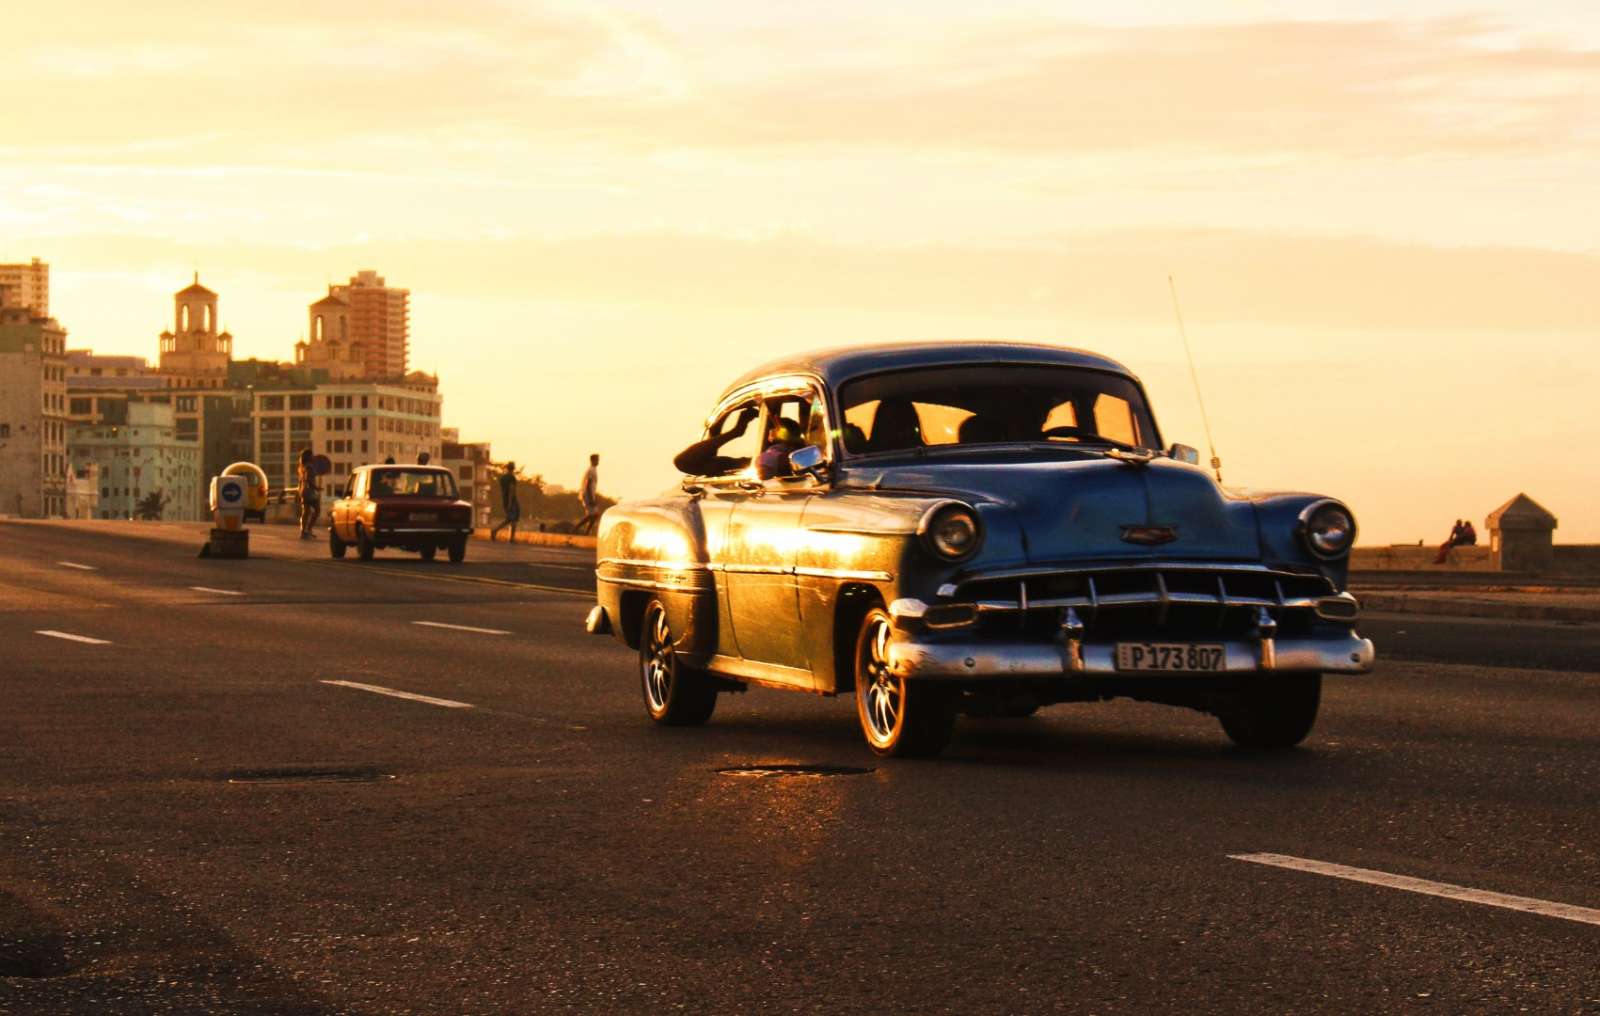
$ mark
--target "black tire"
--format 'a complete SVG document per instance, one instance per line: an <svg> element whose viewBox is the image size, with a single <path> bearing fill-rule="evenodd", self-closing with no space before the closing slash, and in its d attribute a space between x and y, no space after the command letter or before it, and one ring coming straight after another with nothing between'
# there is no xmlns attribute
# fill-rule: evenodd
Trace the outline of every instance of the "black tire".
<svg viewBox="0 0 1600 1016"><path fill-rule="evenodd" d="M454 564L459 564L464 560L467 546L467 542L465 538L459 538L449 543L447 551L449 561Z"/></svg>
<svg viewBox="0 0 1600 1016"><path fill-rule="evenodd" d="M1263 674L1240 691L1219 713L1220 724L1231 740L1243 748L1266 751L1285 750L1298 745L1312 730L1319 710L1322 675L1317 673Z"/></svg>
<svg viewBox="0 0 1600 1016"><path fill-rule="evenodd" d="M433 561L437 553L437 547L429 545L420 549L420 556L423 561Z"/></svg>
<svg viewBox="0 0 1600 1016"><path fill-rule="evenodd" d="M339 537L335 528L330 522L329 531L329 548L330 556L334 559L344 559L348 545Z"/></svg>
<svg viewBox="0 0 1600 1016"><path fill-rule="evenodd" d="M639 635L639 665L642 693L647 714L658 724L670 726L690 726L704 724L714 712L718 692L703 672L683 664L677 657L665 609L660 600L652 600L643 613Z"/></svg>
<svg viewBox="0 0 1600 1016"><path fill-rule="evenodd" d="M863 619L853 658L858 719L870 749L879 755L899 757L930 757L941 753L952 735L955 713L955 695L948 689L927 681L908 681L889 671L884 655L893 621L882 607L872 608Z"/></svg>
<svg viewBox="0 0 1600 1016"><path fill-rule="evenodd" d="M372 561L376 548L374 543L362 526L358 525L355 530L358 557L363 561Z"/></svg>

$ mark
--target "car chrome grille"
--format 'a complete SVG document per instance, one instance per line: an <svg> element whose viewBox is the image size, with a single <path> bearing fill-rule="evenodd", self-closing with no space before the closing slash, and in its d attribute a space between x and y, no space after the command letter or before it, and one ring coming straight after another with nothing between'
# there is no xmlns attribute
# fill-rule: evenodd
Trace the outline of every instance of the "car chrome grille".
<svg viewBox="0 0 1600 1016"><path fill-rule="evenodd" d="M959 585L953 599L977 604L981 631L999 636L1025 635L1047 637L1055 631L1065 608L1073 608L1084 625L1086 639L1102 640L1165 637L1175 640L1250 636L1263 607L1277 620L1282 635L1298 634L1314 624L1316 601L1337 591L1325 577L1261 568L1224 568L1185 566L1147 566L974 578Z"/></svg>

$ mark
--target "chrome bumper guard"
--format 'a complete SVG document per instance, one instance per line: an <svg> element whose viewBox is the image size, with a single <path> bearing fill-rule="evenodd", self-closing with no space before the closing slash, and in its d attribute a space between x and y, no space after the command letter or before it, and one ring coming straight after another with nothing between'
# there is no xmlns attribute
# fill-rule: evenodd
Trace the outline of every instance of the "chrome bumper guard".
<svg viewBox="0 0 1600 1016"><path fill-rule="evenodd" d="M1225 657L1220 671L1127 671L1116 668L1116 643L1084 642L1068 638L1057 641L922 641L897 630L888 647L888 663L893 673L911 679L992 679L1079 676L1202 678L1219 673L1233 674L1270 671L1313 671L1335 674L1363 674L1372 671L1376 655L1371 641L1353 634L1337 637L1221 641Z"/></svg>

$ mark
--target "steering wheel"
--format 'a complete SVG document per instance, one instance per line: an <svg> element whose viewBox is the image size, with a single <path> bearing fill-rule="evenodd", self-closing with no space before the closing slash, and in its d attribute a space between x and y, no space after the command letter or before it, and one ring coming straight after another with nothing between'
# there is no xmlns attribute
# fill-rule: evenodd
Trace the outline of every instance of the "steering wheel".
<svg viewBox="0 0 1600 1016"><path fill-rule="evenodd" d="M1099 434L1082 428L1065 425L1052 427L1042 432L1041 437L1045 438L1068 437L1074 437L1093 440L1103 440Z"/></svg>

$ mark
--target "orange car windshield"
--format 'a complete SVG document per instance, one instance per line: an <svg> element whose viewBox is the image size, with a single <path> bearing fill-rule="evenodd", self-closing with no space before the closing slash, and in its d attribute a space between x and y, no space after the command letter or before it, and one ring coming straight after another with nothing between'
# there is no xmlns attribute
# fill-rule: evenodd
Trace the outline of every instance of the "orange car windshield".
<svg viewBox="0 0 1600 1016"><path fill-rule="evenodd" d="M453 477L447 472L429 469L390 468L371 471L368 489L368 497L437 497L456 498L457 492Z"/></svg>

